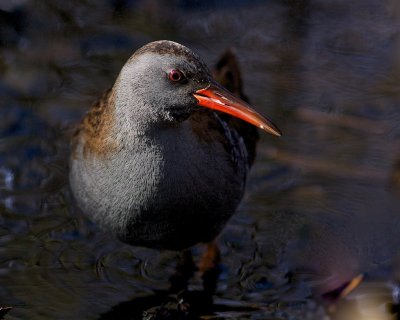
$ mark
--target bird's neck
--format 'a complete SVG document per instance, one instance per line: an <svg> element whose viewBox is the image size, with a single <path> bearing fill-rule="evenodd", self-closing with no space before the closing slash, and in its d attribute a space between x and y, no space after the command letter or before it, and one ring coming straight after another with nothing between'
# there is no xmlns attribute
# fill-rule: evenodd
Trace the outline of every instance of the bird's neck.
<svg viewBox="0 0 400 320"><path fill-rule="evenodd" d="M124 143L133 144L137 143L139 141L153 139L159 137L160 133L166 130L179 127L182 122L177 121L161 111L162 105L154 106L154 103L150 103L146 102L147 98L142 95L140 91L132 90L126 90L126 88L117 86L115 89L116 91L116 95L114 113L114 134L118 140Z"/></svg>

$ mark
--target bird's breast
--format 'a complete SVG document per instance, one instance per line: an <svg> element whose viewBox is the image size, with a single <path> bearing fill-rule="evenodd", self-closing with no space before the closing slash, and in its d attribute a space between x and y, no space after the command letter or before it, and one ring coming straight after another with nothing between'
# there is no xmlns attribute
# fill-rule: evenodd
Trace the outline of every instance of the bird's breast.
<svg viewBox="0 0 400 320"><path fill-rule="evenodd" d="M197 206L204 209L213 207L223 203L228 211L230 202L235 202L236 198L240 198L244 188L246 175L248 169L245 157L241 157L239 152L234 145L227 149L227 144L232 144L230 140L222 141L223 137L212 136L213 133L202 131L203 135L196 131L196 124L190 121L186 121L179 127L166 128L155 137L154 144L143 152L139 153L142 158L139 162L151 163L152 175L148 174L148 166L135 166L136 175L143 180L153 177L149 180L151 192L147 194L145 203L152 206L156 211L166 207L192 209ZM227 140L233 137L226 137Z"/></svg>
<svg viewBox="0 0 400 320"><path fill-rule="evenodd" d="M197 119L183 122L180 126L163 128L145 139L131 140L132 144L122 148L114 155L106 159L95 158L83 159L83 153L71 161L71 185L80 206L102 225L113 230L124 240L131 243L148 246L171 243L168 247L175 248L177 241L177 236L187 232L188 243L192 244L215 236L235 210L243 194L248 167L246 155L240 156L243 152L240 140L230 136L221 136L226 128L217 123L215 128L210 128L206 122L203 127L210 131L202 131ZM197 230L204 223L206 231L196 235Z"/></svg>

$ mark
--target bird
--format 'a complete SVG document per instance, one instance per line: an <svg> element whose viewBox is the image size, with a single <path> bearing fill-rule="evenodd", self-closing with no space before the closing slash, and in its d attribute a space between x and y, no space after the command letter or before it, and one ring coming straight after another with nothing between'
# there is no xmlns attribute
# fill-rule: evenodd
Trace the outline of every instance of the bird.
<svg viewBox="0 0 400 320"><path fill-rule="evenodd" d="M71 149L69 179L73 196L82 211L104 229L116 235L121 241L132 245L156 249L181 251L200 243L209 243L213 241L236 210L243 196L249 170L254 160L257 137L256 127L275 136L281 136L281 131L272 121L258 113L245 101L246 97L239 97L230 92L215 80L207 66L196 53L183 45L169 40L162 40L148 43L134 52L122 68L112 88L106 91L98 101L93 104L78 126L71 140Z"/></svg>

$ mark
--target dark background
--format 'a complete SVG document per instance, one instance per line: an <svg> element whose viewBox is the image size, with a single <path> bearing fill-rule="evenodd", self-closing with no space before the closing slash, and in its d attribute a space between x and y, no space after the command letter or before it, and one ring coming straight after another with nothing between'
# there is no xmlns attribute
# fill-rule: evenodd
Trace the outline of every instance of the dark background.
<svg viewBox="0 0 400 320"><path fill-rule="evenodd" d="M242 69L245 91L258 111L274 119L285 134L279 139L263 134L245 198L239 210L219 238L223 262L216 302L232 309L219 313L220 319L321 319L325 313L336 319L365 319L391 319L384 306L391 301L390 285L397 281L400 220L400 58L400 3L396 0L332 0L204 1L76 0L69 1L1 0L0 6L0 305L15 306L6 319L95 319L121 302L153 294L155 289L165 289L176 264L176 254L126 246L104 233L84 218L74 206L68 190L67 173L68 142L63 132L79 120L92 102L111 86L123 64L136 49L149 41L167 39L182 43L197 51L211 67L225 49L234 48ZM366 273L366 282L335 308L327 308L319 297L328 282L339 284L360 273ZM201 288L200 279L194 279L191 286L193 290ZM356 303L359 307L352 316L345 312ZM256 309L244 311L240 307L250 305Z"/></svg>

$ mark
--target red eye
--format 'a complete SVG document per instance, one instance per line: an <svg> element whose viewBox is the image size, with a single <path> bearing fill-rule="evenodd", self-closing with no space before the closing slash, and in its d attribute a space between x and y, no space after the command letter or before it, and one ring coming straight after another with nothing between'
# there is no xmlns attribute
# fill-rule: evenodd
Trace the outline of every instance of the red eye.
<svg viewBox="0 0 400 320"><path fill-rule="evenodd" d="M174 69L170 71L168 77L170 81L175 82L179 82L184 79L184 76L181 71Z"/></svg>

